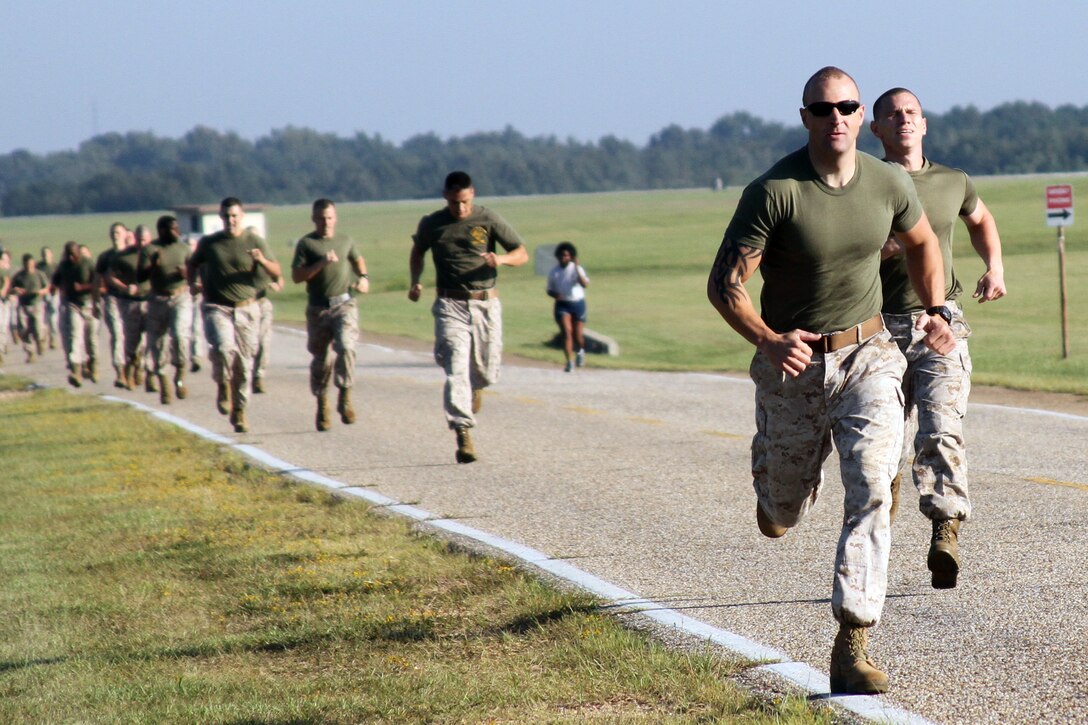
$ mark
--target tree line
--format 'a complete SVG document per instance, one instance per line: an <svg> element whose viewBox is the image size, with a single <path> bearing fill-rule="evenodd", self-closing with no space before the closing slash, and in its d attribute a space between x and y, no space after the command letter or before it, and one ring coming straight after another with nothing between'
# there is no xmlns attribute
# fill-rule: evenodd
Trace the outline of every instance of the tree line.
<svg viewBox="0 0 1088 725"><path fill-rule="evenodd" d="M177 140L144 132L106 133L87 140L74 150L38 155L21 149L0 157L0 216L153 210L184 204L215 203L226 194L261 203L304 203L324 195L344 202L438 197L442 178L452 169L469 170L481 192L489 196L696 187L747 183L781 156L805 144L804 128L765 121L743 111L721 117L708 129L686 129L673 124L653 135L644 147L609 135L595 142L524 136L513 128L444 139L434 134L417 135L399 145L365 132L348 138L290 126L253 141L199 125ZM983 112L969 105L929 116L927 151L933 158L976 175L1088 170L1088 107L1063 106L1053 109L1039 103L1011 102ZM880 147L864 128L858 146L875 155Z"/></svg>

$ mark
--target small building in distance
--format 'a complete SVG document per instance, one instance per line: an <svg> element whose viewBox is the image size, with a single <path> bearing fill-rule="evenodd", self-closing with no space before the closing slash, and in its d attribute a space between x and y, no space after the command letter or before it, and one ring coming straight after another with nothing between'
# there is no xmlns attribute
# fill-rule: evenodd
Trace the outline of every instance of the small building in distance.
<svg viewBox="0 0 1088 725"><path fill-rule="evenodd" d="M176 206L171 209L178 221L180 233L184 239L199 238L205 235L223 230L224 226L219 214L219 207L216 203L212 205L194 205ZM266 223L263 204L244 204L243 208L245 215L244 222L245 226L253 228L256 233L264 239L268 239Z"/></svg>

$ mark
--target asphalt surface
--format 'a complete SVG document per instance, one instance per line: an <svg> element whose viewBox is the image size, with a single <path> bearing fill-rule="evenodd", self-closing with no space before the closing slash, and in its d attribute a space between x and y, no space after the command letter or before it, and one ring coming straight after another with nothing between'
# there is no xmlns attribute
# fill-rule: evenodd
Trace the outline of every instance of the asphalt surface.
<svg viewBox="0 0 1088 725"><path fill-rule="evenodd" d="M206 370L190 377L191 398L163 408L197 425L352 486L363 487L545 553L688 616L767 645L825 674L835 630L829 602L835 544L841 527L842 491L834 453L827 466L825 487L810 517L780 540L767 540L756 532L748 443L753 432L753 385L743 376L610 371L588 367L568 375L556 366L505 364L501 382L486 392L474 437L481 460L471 465L454 464L455 440L441 413L442 375L420 344L405 350L367 343L364 335L357 368L357 424L316 433L303 335L278 327L266 394L254 396L249 413L251 433L237 435L214 407L214 387ZM899 518L894 525L888 596L881 624L871 632L870 654L891 677L891 692L874 700L939 723L1088 722L1088 466L1083 446L1088 437L1088 405L1073 398L986 391L973 396L967 420L974 516L961 530L962 569L958 589L934 591L925 564L931 526L918 512L914 488L905 485ZM13 351L3 370L66 388L61 353L52 351L29 366ZM116 390L107 370L100 382L77 393L118 395L158 408L158 395Z"/></svg>

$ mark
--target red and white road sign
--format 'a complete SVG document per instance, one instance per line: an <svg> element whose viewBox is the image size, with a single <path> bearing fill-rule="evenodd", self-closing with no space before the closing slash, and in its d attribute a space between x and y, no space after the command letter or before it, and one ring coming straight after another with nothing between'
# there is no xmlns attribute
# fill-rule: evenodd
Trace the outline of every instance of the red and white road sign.
<svg viewBox="0 0 1088 725"><path fill-rule="evenodd" d="M1074 219L1073 192L1071 185L1052 185L1046 187L1046 214L1048 226L1061 227L1072 225Z"/></svg>

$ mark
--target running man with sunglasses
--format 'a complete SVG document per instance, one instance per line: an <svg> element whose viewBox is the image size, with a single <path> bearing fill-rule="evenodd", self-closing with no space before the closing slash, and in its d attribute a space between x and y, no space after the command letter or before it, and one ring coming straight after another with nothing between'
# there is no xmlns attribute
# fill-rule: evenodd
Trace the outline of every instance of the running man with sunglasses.
<svg viewBox="0 0 1088 725"><path fill-rule="evenodd" d="M826 66L811 77L804 87L801 119L809 134L806 146L782 159L745 189L708 278L708 298L729 325L757 348L749 371L756 386L756 432L752 444L752 471L758 529L767 537L776 539L801 522L816 500L823 480L822 466L835 442L845 491L843 524L837 547L831 604L840 627L831 653L830 682L832 693L874 693L888 690L888 677L868 658L867 631L878 623L886 594L890 541L891 482L897 468L903 437L902 378L906 362L881 319L880 255L891 228L903 242L910 276L929 313L919 316L916 329L927 345L946 354L956 343L942 316L944 283L939 247L908 174L856 149L856 141L865 117L856 82L841 69ZM759 313L744 285L758 268L763 279Z"/></svg>
<svg viewBox="0 0 1088 725"><path fill-rule="evenodd" d="M971 515L962 424L968 401L972 368L967 339L971 332L957 301L964 289L952 265L952 237L957 218L963 218L972 245L987 267L972 295L983 303L1006 295L1000 239L994 218L979 197L971 180L964 172L931 162L923 153L923 140L928 128L918 97L906 88L892 88L874 102L874 118L869 127L883 145L886 161L902 166L911 177L934 230L939 237L944 269L946 306L950 312L948 319L957 342L950 354L938 354L922 345L913 333L914 320L925 311L907 278L907 262L895 237L889 239L881 266L884 322L908 361L903 388L906 401L906 432L901 460L893 484L893 517L898 501L898 489L902 473L913 453L912 477L918 491L920 512L932 521L932 535L927 561L934 589L955 588L960 567L958 536L961 523Z"/></svg>

